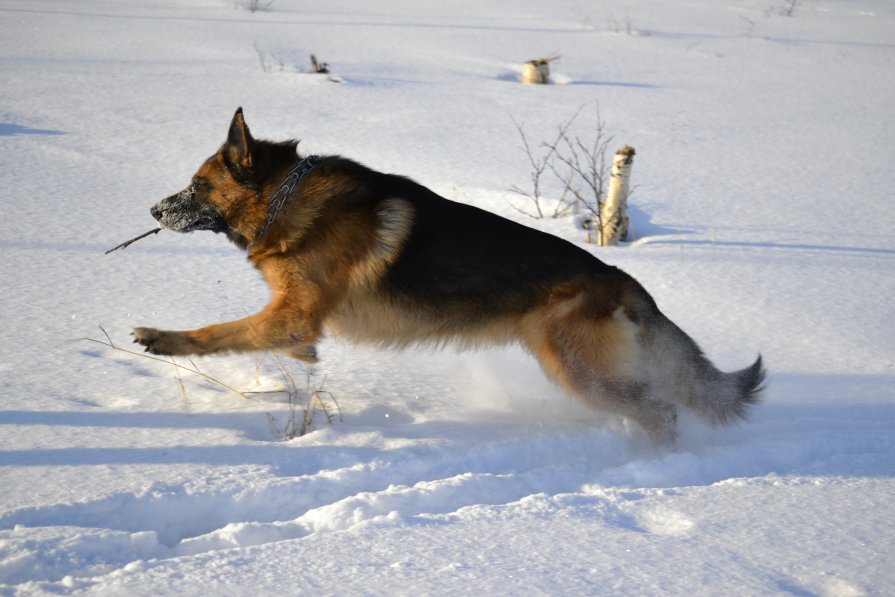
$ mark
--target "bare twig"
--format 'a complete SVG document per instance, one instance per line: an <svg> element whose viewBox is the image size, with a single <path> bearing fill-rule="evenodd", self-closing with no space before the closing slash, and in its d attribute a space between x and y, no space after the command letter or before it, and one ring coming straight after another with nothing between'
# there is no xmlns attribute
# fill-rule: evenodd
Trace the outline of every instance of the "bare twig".
<svg viewBox="0 0 895 597"><path fill-rule="evenodd" d="M320 407L327 419L328 424L333 425L334 417L329 411L325 403L321 397L325 395L335 406L338 412L340 422L342 419L342 412L339 404L332 392L319 389L314 392L314 396L317 400Z"/></svg>
<svg viewBox="0 0 895 597"><path fill-rule="evenodd" d="M528 199L534 207L534 213L513 205L515 210L535 219L544 217L542 202L543 175L548 170L556 177L562 188L562 193L551 217L557 218L567 213L572 204L576 204L597 221L599 227L600 210L608 177L606 156L612 137L608 136L597 105L596 112L596 124L591 137L584 138L571 135L570 130L583 110L583 105L563 124L558 127L556 135L550 140L539 143L540 153L533 149L521 124L514 121L531 168L530 173L531 191L513 185L510 190Z"/></svg>
<svg viewBox="0 0 895 597"><path fill-rule="evenodd" d="M601 231L601 209L605 194L605 188L608 177L606 157L612 138L606 134L605 127L597 104L596 111L596 123L592 133L592 141L586 141L577 136L573 137L568 133L571 124L582 110L583 106L564 127L560 127L560 133L553 143L545 143L554 153L556 160L550 164L551 170L564 187L565 191L573 196L576 204L588 214L593 223L592 228Z"/></svg>
<svg viewBox="0 0 895 597"><path fill-rule="evenodd" d="M579 136L572 138L567 133L571 120L554 143L547 146L553 149L559 161L567 167L565 176L554 170L554 172L583 208L589 212L598 216L603 197L607 173L605 159L609 144L613 139L605 134L605 125L597 106L596 111L596 126L593 132L593 141L587 145ZM581 183L584 188L576 185L574 181Z"/></svg>
<svg viewBox="0 0 895 597"><path fill-rule="evenodd" d="M309 394L308 404L305 411L300 435L304 435L310 430L310 426L313 414L314 401L316 401L327 420L328 424L332 425L334 419L322 397L325 395L332 401L338 411L340 421L342 418L342 412L340 406L333 393L323 389L326 380L325 376L317 387L318 388ZM310 390L310 374L309 372L307 382L308 389Z"/></svg>
<svg viewBox="0 0 895 597"><path fill-rule="evenodd" d="M108 254L120 248L122 249L125 248L136 241L153 234L156 234L162 230L162 228L156 228L129 240L122 243L104 252Z"/></svg>
<svg viewBox="0 0 895 597"><path fill-rule="evenodd" d="M289 372L280 356L275 351L271 353L284 379L284 388L287 392L289 409L290 413L287 423L283 431L284 438L289 440L299 436L303 436L307 431L305 425L298 427L295 417L298 395L298 390L293 377Z"/></svg>
<svg viewBox="0 0 895 597"><path fill-rule="evenodd" d="M535 210L533 214L512 204L510 205L517 211L535 219L540 219L545 216L541 205L542 195L542 177L547 168L555 172L553 163L557 153L557 145L581 110L579 110L571 119L559 128L556 138L550 143L542 142L538 147L548 151L537 155L528 140L522 124L513 119L515 125L523 144L522 148L526 155L531 168L529 176L531 185L531 191L526 190L514 185L509 189L513 192L529 199ZM551 217L556 218L563 214L568 208L565 199L568 190L566 187Z"/></svg>
<svg viewBox="0 0 895 597"><path fill-rule="evenodd" d="M514 117L513 122L521 138L525 152L531 168L530 175L530 179L532 190L529 192L515 185L510 188L511 191L529 199L533 204L536 211L536 216L513 205L514 209L530 217L538 219L543 218L543 212L540 203L541 199L540 182L550 156L542 157L536 157L529 143L522 124L515 120Z"/></svg>

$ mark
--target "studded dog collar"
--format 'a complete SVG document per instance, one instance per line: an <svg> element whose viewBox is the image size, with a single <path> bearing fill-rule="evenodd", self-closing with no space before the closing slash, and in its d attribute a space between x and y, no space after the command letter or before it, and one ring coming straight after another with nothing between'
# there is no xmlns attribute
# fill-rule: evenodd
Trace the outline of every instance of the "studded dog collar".
<svg viewBox="0 0 895 597"><path fill-rule="evenodd" d="M310 155L301 160L286 176L279 185L276 192L271 198L268 205L266 221L255 236L253 244L259 241L266 233L269 228L283 209L286 203L296 187L306 175L318 165L320 161L320 157L316 155Z"/></svg>

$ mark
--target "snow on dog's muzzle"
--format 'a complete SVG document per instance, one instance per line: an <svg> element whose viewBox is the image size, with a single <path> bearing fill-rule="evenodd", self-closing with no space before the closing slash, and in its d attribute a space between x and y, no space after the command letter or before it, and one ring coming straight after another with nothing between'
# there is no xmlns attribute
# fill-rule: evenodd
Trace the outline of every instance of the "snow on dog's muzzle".
<svg viewBox="0 0 895 597"><path fill-rule="evenodd" d="M227 222L218 208L213 204L198 200L195 185L191 185L179 193L166 198L150 208L151 216L164 228L179 232L189 232L197 230L210 230L216 232L221 232L228 229Z"/></svg>

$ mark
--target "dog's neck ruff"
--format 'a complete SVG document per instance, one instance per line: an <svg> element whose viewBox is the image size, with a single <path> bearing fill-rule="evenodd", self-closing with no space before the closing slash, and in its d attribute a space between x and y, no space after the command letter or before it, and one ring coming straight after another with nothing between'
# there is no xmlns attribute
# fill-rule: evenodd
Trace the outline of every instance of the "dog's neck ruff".
<svg viewBox="0 0 895 597"><path fill-rule="evenodd" d="M268 205L266 220L254 238L253 244L261 239L282 210L295 188L307 174L319 164L320 160L319 156L315 155L309 155L303 159L290 171L279 185L276 192L271 198Z"/></svg>

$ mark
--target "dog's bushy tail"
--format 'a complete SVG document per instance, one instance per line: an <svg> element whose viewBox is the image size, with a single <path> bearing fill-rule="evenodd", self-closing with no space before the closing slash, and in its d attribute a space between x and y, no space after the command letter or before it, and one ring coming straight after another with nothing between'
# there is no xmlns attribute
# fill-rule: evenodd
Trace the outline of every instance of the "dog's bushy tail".
<svg viewBox="0 0 895 597"><path fill-rule="evenodd" d="M726 425L746 418L750 407L759 402L766 374L761 355L750 367L728 373L720 371L707 359L694 340L668 319L660 315L658 335L665 337L651 344L651 354L663 379L653 379L659 392L664 388L670 389L674 400L692 410L713 425Z"/></svg>
<svg viewBox="0 0 895 597"><path fill-rule="evenodd" d="M715 390L716 394L709 393L701 397L702 401L697 409L710 422L717 425L724 425L747 418L749 407L759 402L766 374L760 354L755 362L749 367L730 373L725 373L715 370L715 374L720 378ZM711 382L708 387L712 387Z"/></svg>

